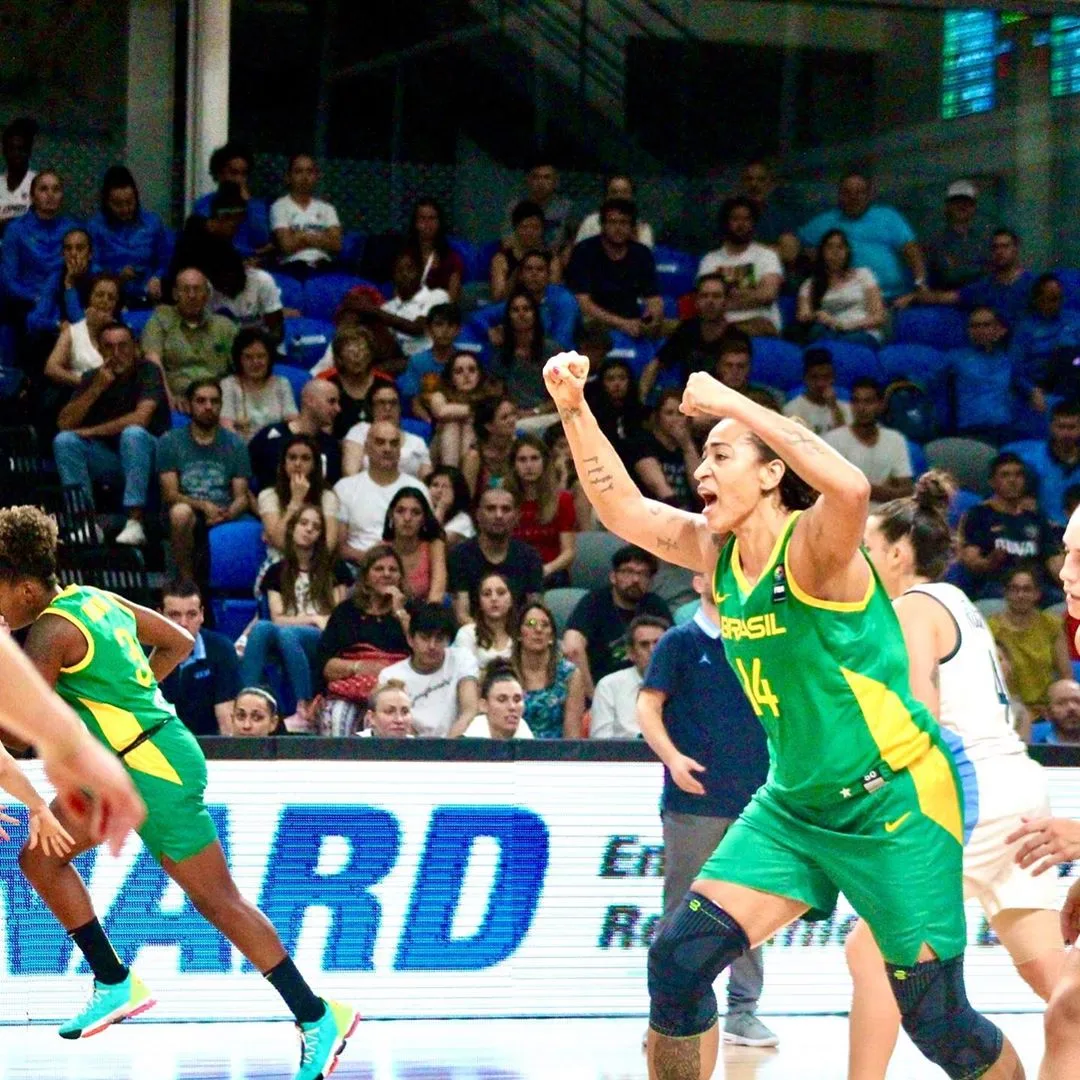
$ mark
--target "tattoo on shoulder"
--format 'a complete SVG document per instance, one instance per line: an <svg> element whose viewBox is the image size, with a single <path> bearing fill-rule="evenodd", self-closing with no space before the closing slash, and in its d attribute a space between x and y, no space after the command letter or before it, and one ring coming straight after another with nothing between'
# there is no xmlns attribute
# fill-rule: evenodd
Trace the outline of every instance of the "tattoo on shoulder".
<svg viewBox="0 0 1080 1080"><path fill-rule="evenodd" d="M787 444L792 447L799 447L809 453L820 454L825 453L825 447L817 437L812 432L798 424L788 423L782 437Z"/></svg>

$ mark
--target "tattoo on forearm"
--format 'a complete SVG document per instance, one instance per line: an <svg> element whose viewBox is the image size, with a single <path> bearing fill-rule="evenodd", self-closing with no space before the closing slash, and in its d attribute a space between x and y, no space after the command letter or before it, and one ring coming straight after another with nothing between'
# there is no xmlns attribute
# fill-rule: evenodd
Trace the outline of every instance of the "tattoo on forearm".
<svg viewBox="0 0 1080 1080"><path fill-rule="evenodd" d="M940 688L940 668L939 664L935 663L930 673L930 681L935 688Z"/></svg>
<svg viewBox="0 0 1080 1080"><path fill-rule="evenodd" d="M788 425L782 436L785 442L793 448L799 447L809 453L820 454L825 453L825 447L817 437L807 429L793 424Z"/></svg>
<svg viewBox="0 0 1080 1080"><path fill-rule="evenodd" d="M568 407L560 412L560 417L564 423L568 423L581 416L582 411L580 407L574 406L576 407Z"/></svg>
<svg viewBox="0 0 1080 1080"><path fill-rule="evenodd" d="M604 465L600 464L598 458L585 459L585 464L592 460L598 463L587 467L586 474L589 484L598 489L598 493L603 494L613 491L615 486L614 476Z"/></svg>
<svg viewBox="0 0 1080 1080"><path fill-rule="evenodd" d="M676 1039L658 1035L656 1041L654 1064L657 1080L696 1080L700 1075L700 1038Z"/></svg>
<svg viewBox="0 0 1080 1080"><path fill-rule="evenodd" d="M657 536L657 546L663 550L668 551L675 550L678 546L678 542L670 537Z"/></svg>

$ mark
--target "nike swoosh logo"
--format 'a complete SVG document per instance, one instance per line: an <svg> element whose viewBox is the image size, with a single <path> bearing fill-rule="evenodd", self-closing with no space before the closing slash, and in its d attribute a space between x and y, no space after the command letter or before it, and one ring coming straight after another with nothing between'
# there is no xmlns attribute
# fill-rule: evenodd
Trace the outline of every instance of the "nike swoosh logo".
<svg viewBox="0 0 1080 1080"><path fill-rule="evenodd" d="M895 831L911 816L911 812L907 812L895 820L894 821L885 823L885 830L887 833L891 833Z"/></svg>
<svg viewBox="0 0 1080 1080"><path fill-rule="evenodd" d="M718 605L724 602L731 594L723 594L716 597L714 602Z"/></svg>

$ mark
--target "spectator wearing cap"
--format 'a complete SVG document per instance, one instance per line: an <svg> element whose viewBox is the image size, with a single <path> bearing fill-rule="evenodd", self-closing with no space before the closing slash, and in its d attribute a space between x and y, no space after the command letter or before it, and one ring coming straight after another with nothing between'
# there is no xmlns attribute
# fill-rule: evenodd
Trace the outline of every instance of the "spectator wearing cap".
<svg viewBox="0 0 1080 1080"><path fill-rule="evenodd" d="M229 370L233 341L238 330L231 320L211 312L209 306L211 291L207 276L199 269L187 267L176 275L173 291L173 304L158 305L144 328L141 344L145 357L162 368L169 393L171 409L188 412L186 390L193 381L206 379L217 380L225 376Z"/></svg>
<svg viewBox="0 0 1080 1080"><path fill-rule="evenodd" d="M332 203L313 197L320 177L315 159L310 154L300 153L290 157L285 180L288 193L274 202L270 209L270 226L279 253L281 269L295 276L305 278L318 271L328 269L341 251L343 235L338 213Z"/></svg>
<svg viewBox="0 0 1080 1080"><path fill-rule="evenodd" d="M123 504L129 520L116 538L117 544L142 545L147 540L142 522L154 469L155 440L169 430L170 422L165 389L159 367L139 358L137 347L129 327L110 321L100 330L99 341L103 362L96 370L86 371L56 421L59 431L52 445L60 479L66 487L80 487L89 503L93 503L93 480L108 479L123 484Z"/></svg>
<svg viewBox="0 0 1080 1080"><path fill-rule="evenodd" d="M1012 329L1027 311L1036 275L1022 265L1020 238L1012 229L998 228L992 234L989 253L990 272L958 289L936 290L917 286L915 291L899 298L895 305L901 308L914 304L957 306L969 311L978 306L991 307L1008 328Z"/></svg>
<svg viewBox="0 0 1080 1080"><path fill-rule="evenodd" d="M638 695L655 646L671 624L668 620L650 615L639 615L632 620L627 630L627 656L632 665L609 674L597 682L592 704L589 737L593 739L628 739L641 737L636 711Z"/></svg>
<svg viewBox="0 0 1080 1080"><path fill-rule="evenodd" d="M655 262L651 250L631 238L637 219L637 208L631 200L606 198L601 208L601 234L575 245L566 273L567 285L575 295L584 319L624 333L635 339L645 336L659 336L663 331L663 303L657 279Z"/></svg>
<svg viewBox="0 0 1080 1080"><path fill-rule="evenodd" d="M275 484L283 447L289 442L291 436L303 435L312 439L318 446L325 480L328 485L334 485L342 476L342 456L340 443L332 434L335 422L340 410L340 391L334 383L320 379L312 379L302 388L299 414L293 418L268 425L260 429L248 444L255 486L260 491Z"/></svg>
<svg viewBox="0 0 1080 1080"><path fill-rule="evenodd" d="M3 321L12 326L20 343L25 332L28 317L42 293L48 289L51 281L64 267L62 244L64 236L79 226L75 220L63 212L64 187L59 174L47 168L36 175L30 183L30 208L28 212L10 222L4 230L2 252L0 256L0 290L3 294Z"/></svg>
<svg viewBox="0 0 1080 1080"><path fill-rule="evenodd" d="M204 628L204 605L199 587L193 580L175 579L163 587L161 613L185 629L196 640L192 652L160 685L162 694L176 709L179 719L196 735L228 735L235 700L241 688L239 660L232 643L223 634Z"/></svg>
<svg viewBox="0 0 1080 1080"><path fill-rule="evenodd" d="M669 606L650 589L659 564L649 552L628 544L614 553L608 587L595 589L582 598L572 612L562 639L562 652L583 674L587 694L591 696L600 679L633 663L628 654L627 632L635 616L648 615L663 619L669 626L672 620Z"/></svg>
<svg viewBox="0 0 1080 1080"><path fill-rule="evenodd" d="M125 166L117 165L107 169L102 182L99 208L88 225L98 266L120 277L125 305L131 307L144 308L162 301L162 284L168 269L170 244L167 232L160 216L142 207L135 178Z"/></svg>
<svg viewBox="0 0 1080 1080"><path fill-rule="evenodd" d="M409 658L382 669L379 678L380 683L397 680L404 684L411 700L413 724L420 737L456 737L462 734L476 715L478 708L478 669L476 659L469 651L450 646L456 630L452 614L440 604L420 603L412 610L407 636L410 653Z"/></svg>
<svg viewBox="0 0 1080 1080"><path fill-rule="evenodd" d="M756 205L746 197L737 196L724 201L718 216L722 240L721 247L703 256L698 268L698 276L718 272L726 283L725 312L728 321L750 336L777 336L780 331L780 311L776 302L784 278L783 267L775 250L755 241L754 233L758 211Z"/></svg>
<svg viewBox="0 0 1080 1080"><path fill-rule="evenodd" d="M817 215L799 230L799 240L813 254L827 232L838 228L843 230L853 248L853 265L870 268L887 303L908 292L911 278L917 289L927 286L927 274L923 254L912 228L903 216L893 207L874 201L874 191L870 178L861 170L852 170L841 179L838 188L837 207Z"/></svg>
<svg viewBox="0 0 1080 1080"><path fill-rule="evenodd" d="M10 122L0 135L0 146L5 166L3 180L0 184L0 238L10 222L24 215L29 211L31 203L31 185L36 174L30 169L30 161L38 125L32 118L21 117Z"/></svg>
<svg viewBox="0 0 1080 1080"><path fill-rule="evenodd" d="M236 184L243 202L243 211L232 238L233 245L244 258L260 258L272 253L273 246L266 203L250 194L249 179L254 166L253 154L248 146L236 141L230 141L214 151L210 159L210 173L216 186L225 183ZM193 213L206 219L213 218L212 200L214 192L197 199L193 207Z"/></svg>
<svg viewBox="0 0 1080 1080"><path fill-rule="evenodd" d="M990 232L988 227L977 221L978 188L971 180L962 179L952 182L947 188L944 206L945 226L925 243L929 283L932 289L942 290L959 289L983 276L987 269L987 254L990 244Z"/></svg>

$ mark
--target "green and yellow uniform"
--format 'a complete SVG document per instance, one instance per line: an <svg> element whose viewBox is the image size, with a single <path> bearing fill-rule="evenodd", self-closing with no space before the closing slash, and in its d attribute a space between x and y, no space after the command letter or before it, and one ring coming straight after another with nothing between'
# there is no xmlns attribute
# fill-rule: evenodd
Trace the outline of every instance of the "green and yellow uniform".
<svg viewBox="0 0 1080 1080"><path fill-rule="evenodd" d="M932 716L910 693L906 647L891 603L871 567L866 595L856 603L827 602L807 596L792 575L787 556L798 512L788 520L757 583L751 587L742 572L737 542L731 538L720 553L713 582L726 654L768 736L771 764L768 779L701 871L701 877L732 882L808 904L811 919L830 913L841 890L873 931L887 962L913 965L924 942L944 961L962 953L967 938L962 896L963 795L953 759Z"/></svg>
<svg viewBox="0 0 1080 1080"><path fill-rule="evenodd" d="M134 614L117 596L91 587L71 586L60 592L42 614L62 617L77 628L86 640L87 652L79 664L62 668L54 689L77 712L93 735L119 754L147 807L147 818L139 832L144 844L157 859L165 856L177 862L198 853L218 838L204 802L207 773L205 758L197 742L162 695L138 638Z"/></svg>

